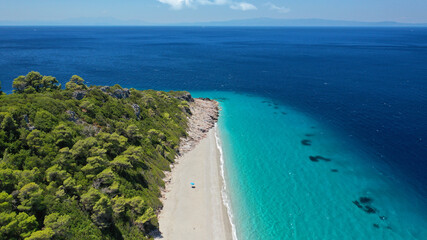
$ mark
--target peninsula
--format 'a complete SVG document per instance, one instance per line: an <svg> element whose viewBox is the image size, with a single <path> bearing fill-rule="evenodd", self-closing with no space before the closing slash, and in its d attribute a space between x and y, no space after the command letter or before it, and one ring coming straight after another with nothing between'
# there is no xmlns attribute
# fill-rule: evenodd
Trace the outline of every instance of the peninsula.
<svg viewBox="0 0 427 240"><path fill-rule="evenodd" d="M179 232L191 226L197 236L216 236L226 240L229 224L221 199L221 182L218 169L218 154L214 137L214 128L218 115L218 106L215 101L207 99L193 99L188 92L166 92L150 90L141 91L114 86L87 86L81 77L73 75L63 90L55 77L42 75L32 71L25 76L19 76L13 82L14 93L8 95L0 93L0 239L153 239L153 233L159 233L171 239L191 239L192 232ZM181 209L186 211L188 222L182 221ZM196 183L196 188L190 188L189 178ZM211 219L215 219L217 225L207 226ZM178 164L169 172L177 157ZM193 203L189 209L183 202ZM218 229L224 230L221 234L213 233ZM158 215L162 208L160 220L159 226Z"/></svg>

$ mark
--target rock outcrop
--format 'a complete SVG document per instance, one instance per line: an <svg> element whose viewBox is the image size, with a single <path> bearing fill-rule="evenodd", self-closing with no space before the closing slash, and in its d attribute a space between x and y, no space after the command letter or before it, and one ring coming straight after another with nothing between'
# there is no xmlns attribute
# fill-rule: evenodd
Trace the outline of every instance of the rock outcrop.
<svg viewBox="0 0 427 240"><path fill-rule="evenodd" d="M135 114L137 117L137 118L141 118L140 117L141 110L139 105L137 104L133 104L131 105L134 110Z"/></svg>
<svg viewBox="0 0 427 240"><path fill-rule="evenodd" d="M217 101L206 98L200 99L193 99L189 93L183 97L194 100L190 104L190 110L192 114L189 118L187 131L188 135L186 138L182 138L180 143L179 154L181 155L193 149L197 144L201 140L205 137L210 129L214 127L218 119L219 113L219 107Z"/></svg>
<svg viewBox="0 0 427 240"><path fill-rule="evenodd" d="M86 95L87 91L79 90L75 91L74 90L72 97L78 100L79 100L83 99Z"/></svg>
<svg viewBox="0 0 427 240"><path fill-rule="evenodd" d="M76 123L78 123L76 122L80 119L79 118L75 112L71 110L67 110L66 113L69 116L68 120L73 122Z"/></svg>
<svg viewBox="0 0 427 240"><path fill-rule="evenodd" d="M175 97L180 100L184 100L190 103L194 102L194 100L190 93L185 91L183 91L181 95Z"/></svg>
<svg viewBox="0 0 427 240"><path fill-rule="evenodd" d="M130 90L126 88L120 89L116 89L112 91L110 91L111 87L107 86L104 86L100 88L100 90L115 98L120 99L125 99L129 97L130 95Z"/></svg>
<svg viewBox="0 0 427 240"><path fill-rule="evenodd" d="M119 99L125 99L129 97L130 96L130 92L129 89L125 88L123 89L117 89L113 91L114 92L110 94L111 96L116 98Z"/></svg>
<svg viewBox="0 0 427 240"><path fill-rule="evenodd" d="M27 114L26 114L24 115L23 116L25 123L26 121L27 128L26 126L27 130L32 131L37 128L34 127L36 126L31 125L30 120L29 122L29 118Z"/></svg>

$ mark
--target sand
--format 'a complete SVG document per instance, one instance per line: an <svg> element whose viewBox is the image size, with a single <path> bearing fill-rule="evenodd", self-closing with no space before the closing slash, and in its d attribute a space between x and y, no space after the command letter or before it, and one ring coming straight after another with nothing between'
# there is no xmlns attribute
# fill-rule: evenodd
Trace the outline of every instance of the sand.
<svg viewBox="0 0 427 240"><path fill-rule="evenodd" d="M159 219L161 237L156 239L177 240L185 239L188 240L232 239L232 234L231 226L221 194L223 181L220 172L220 154L216 144L215 134L216 128L211 128L204 138L191 150L186 153L181 157L177 159L172 171L170 181L166 186L162 201L164 205L163 210L160 212ZM191 182L195 183L195 188L191 188Z"/></svg>

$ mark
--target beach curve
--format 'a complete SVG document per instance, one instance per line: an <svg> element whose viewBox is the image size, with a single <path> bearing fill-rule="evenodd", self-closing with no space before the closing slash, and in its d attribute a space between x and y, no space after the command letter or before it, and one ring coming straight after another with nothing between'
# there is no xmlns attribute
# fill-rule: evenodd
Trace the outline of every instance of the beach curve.
<svg viewBox="0 0 427 240"><path fill-rule="evenodd" d="M208 99L195 99L190 104L192 115L189 120L188 138L182 139L180 149L181 156L177 158L170 172L165 179L166 185L162 195L163 208L158 215L159 219L160 235L156 239L178 240L183 239L234 239L233 234L235 231L232 226L230 220L230 210L225 205L223 198L225 188L222 171L220 146L218 144L216 123L218 116L218 102ZM194 182L195 188L190 184Z"/></svg>

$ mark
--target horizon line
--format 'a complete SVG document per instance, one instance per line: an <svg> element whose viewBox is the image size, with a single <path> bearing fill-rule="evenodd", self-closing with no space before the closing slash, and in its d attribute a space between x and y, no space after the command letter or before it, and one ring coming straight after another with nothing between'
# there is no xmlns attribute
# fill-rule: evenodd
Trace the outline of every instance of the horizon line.
<svg viewBox="0 0 427 240"><path fill-rule="evenodd" d="M28 25L6 25L0 24L0 27L169 27L186 28L190 27L213 28L223 27L226 28L240 28L244 27L253 28L324 28L328 27L333 28L406 28L410 27L423 28L427 28L427 24L399 25L197 25L199 24L191 25L177 25L179 24L173 25L166 24L156 25L119 25L87 24L78 25L68 24L58 24Z"/></svg>
<svg viewBox="0 0 427 240"><path fill-rule="evenodd" d="M246 26L250 27L255 26L278 27L283 26L296 27L305 26L312 27L323 26L327 27L344 26L342 27L351 26L402 26L427 26L427 22L401 22L393 20L368 21L354 20L344 20L315 18L271 18L267 17L249 18L245 18L222 20L201 21L183 22L172 23L174 22L159 23L142 20L131 19L125 20L112 17L89 17L84 18L70 18L58 20L24 20L20 21L10 20L0 20L0 26ZM35 25L31 23L35 21Z"/></svg>

